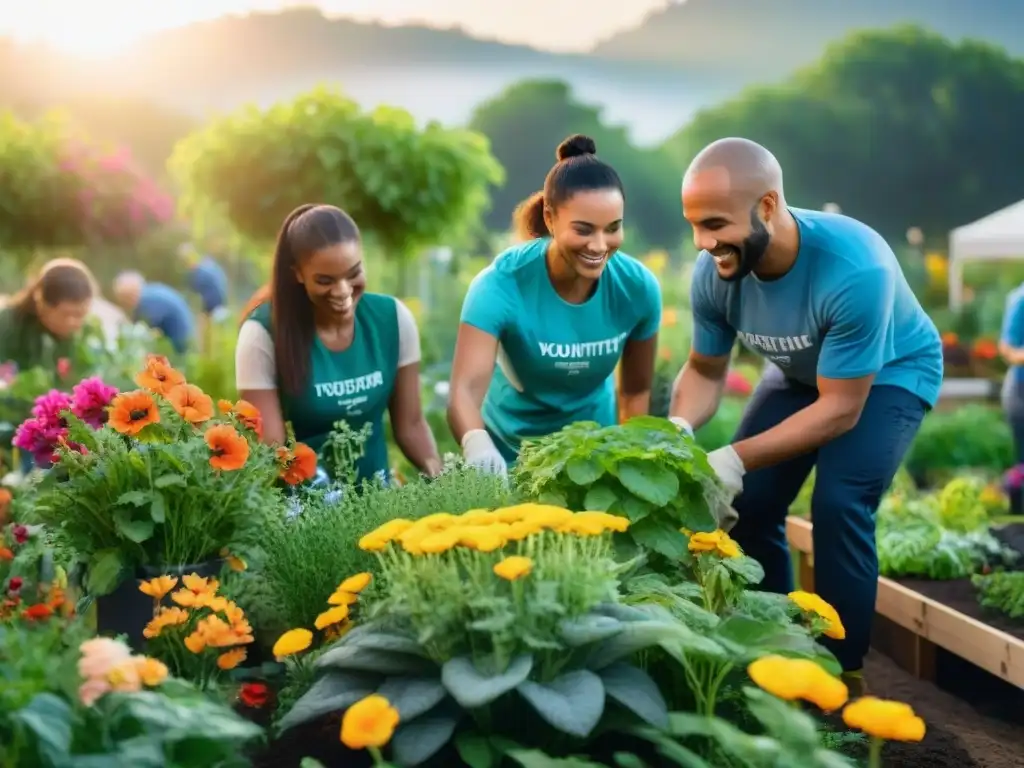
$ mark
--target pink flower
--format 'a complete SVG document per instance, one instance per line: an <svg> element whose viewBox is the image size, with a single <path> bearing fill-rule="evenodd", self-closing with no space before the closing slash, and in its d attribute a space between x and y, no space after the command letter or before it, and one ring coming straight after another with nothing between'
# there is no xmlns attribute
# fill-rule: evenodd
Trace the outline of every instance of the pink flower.
<svg viewBox="0 0 1024 768"><path fill-rule="evenodd" d="M66 427L61 413L66 410L70 410L72 403L72 396L55 389L38 397L32 410L32 414L46 426L57 426Z"/></svg>
<svg viewBox="0 0 1024 768"><path fill-rule="evenodd" d="M112 690L110 683L104 678L87 679L79 688L79 698L83 705L90 708L101 697Z"/></svg>
<svg viewBox="0 0 1024 768"><path fill-rule="evenodd" d="M96 637L82 643L80 649L82 656L78 664L78 670L80 675L87 680L101 679L105 680L112 671L131 659L132 654L130 650L124 643L104 637Z"/></svg>
<svg viewBox="0 0 1024 768"><path fill-rule="evenodd" d="M112 400L118 393L117 388L106 384L97 376L80 381L73 389L72 403L70 409L72 413L95 429L99 429L107 420L108 415L107 408Z"/></svg>
<svg viewBox="0 0 1024 768"><path fill-rule="evenodd" d="M71 371L71 363L69 359L64 356L57 361L56 368L58 376L63 379L69 375Z"/></svg>
<svg viewBox="0 0 1024 768"><path fill-rule="evenodd" d="M742 374L737 371L729 371L726 378L725 391L730 394L745 396L751 394L752 390L751 384Z"/></svg>
<svg viewBox="0 0 1024 768"><path fill-rule="evenodd" d="M3 384L10 385L16 378L18 370L18 365L11 360L0 365L0 380Z"/></svg>
<svg viewBox="0 0 1024 768"><path fill-rule="evenodd" d="M38 465L43 465L50 460L57 446L68 434L67 428L60 424L50 424L38 418L28 419L19 426L12 442L14 446L32 455Z"/></svg>
<svg viewBox="0 0 1024 768"><path fill-rule="evenodd" d="M12 533L15 543L22 545L28 541L30 535L28 529L25 525L19 524L12 527Z"/></svg>

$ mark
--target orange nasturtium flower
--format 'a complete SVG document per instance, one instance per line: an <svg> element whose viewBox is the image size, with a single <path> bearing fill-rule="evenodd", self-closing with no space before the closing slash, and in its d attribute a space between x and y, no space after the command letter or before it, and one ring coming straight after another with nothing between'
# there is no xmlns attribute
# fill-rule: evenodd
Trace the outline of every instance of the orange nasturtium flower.
<svg viewBox="0 0 1024 768"><path fill-rule="evenodd" d="M10 548L6 547L0 547L0 562L13 560L15 556L13 552Z"/></svg>
<svg viewBox="0 0 1024 768"><path fill-rule="evenodd" d="M151 354L147 359L145 369L135 376L135 383L139 386L157 394L166 395L173 387L185 383L185 377L181 372L172 367L166 357Z"/></svg>
<svg viewBox="0 0 1024 768"><path fill-rule="evenodd" d="M233 669L243 662L247 656L247 652L245 648L234 648L220 655L217 660L217 666L222 670L229 670Z"/></svg>
<svg viewBox="0 0 1024 768"><path fill-rule="evenodd" d="M108 424L119 433L131 436L137 436L145 427L160 422L160 414L156 403L150 393L140 390L118 394L111 403Z"/></svg>
<svg viewBox="0 0 1024 768"><path fill-rule="evenodd" d="M213 417L213 405L212 398L196 385L188 384L179 384L170 389L166 396L168 400L180 416L186 421L193 424L199 424L208 420Z"/></svg>
<svg viewBox="0 0 1024 768"><path fill-rule="evenodd" d="M178 583L178 578L167 575L163 575L146 581L139 582L139 591L151 597L156 601L160 601L176 587Z"/></svg>
<svg viewBox="0 0 1024 768"><path fill-rule="evenodd" d="M311 448L303 443L296 443L291 450L283 446L278 448L278 458L282 465L280 476L282 480L289 485L297 485L315 476L317 465L317 455Z"/></svg>
<svg viewBox="0 0 1024 768"><path fill-rule="evenodd" d="M226 424L220 424L209 428L205 434L205 441L211 452L209 461L212 468L224 471L235 471L244 467L249 456L250 449L248 441L231 426Z"/></svg>
<svg viewBox="0 0 1024 768"><path fill-rule="evenodd" d="M261 413L257 407L245 400L240 399L234 406L233 412L244 426L256 433L258 438L262 438L263 432L263 425Z"/></svg>

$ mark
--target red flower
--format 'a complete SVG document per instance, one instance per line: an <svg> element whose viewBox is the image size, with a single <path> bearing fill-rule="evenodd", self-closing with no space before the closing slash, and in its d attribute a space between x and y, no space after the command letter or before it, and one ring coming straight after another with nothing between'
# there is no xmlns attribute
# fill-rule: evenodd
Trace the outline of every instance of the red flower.
<svg viewBox="0 0 1024 768"><path fill-rule="evenodd" d="M12 529L12 533L17 544L25 544L29 537L29 533L27 527L19 524L14 526Z"/></svg>
<svg viewBox="0 0 1024 768"><path fill-rule="evenodd" d="M61 357L56 364L56 368L58 376L63 379L69 375L71 371L71 363L69 359L65 357Z"/></svg>
<svg viewBox="0 0 1024 768"><path fill-rule="evenodd" d="M267 686L262 683L248 683L243 685L239 692L239 700L246 706L252 708L261 708L266 705L270 695Z"/></svg>
<svg viewBox="0 0 1024 768"><path fill-rule="evenodd" d="M9 581L8 587L10 592L18 592L22 588L23 584L23 579L20 577L12 577Z"/></svg>
<svg viewBox="0 0 1024 768"><path fill-rule="evenodd" d="M29 607L22 612L23 618L30 620L41 620L49 618L53 614L53 610L50 605L43 603L39 603Z"/></svg>

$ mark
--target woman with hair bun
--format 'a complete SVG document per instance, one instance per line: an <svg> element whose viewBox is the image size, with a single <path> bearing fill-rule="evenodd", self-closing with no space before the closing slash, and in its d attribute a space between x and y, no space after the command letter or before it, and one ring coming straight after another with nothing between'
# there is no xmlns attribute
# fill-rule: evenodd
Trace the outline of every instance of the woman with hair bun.
<svg viewBox="0 0 1024 768"><path fill-rule="evenodd" d="M241 325L236 351L236 385L241 397L256 406L262 414L265 443L284 443L286 436L285 422L291 422L296 439L319 451L337 421L345 421L356 432L368 423L372 430L361 459L356 462L357 481L389 476L389 465L383 415L389 414L396 443L410 462L426 475L436 475L442 468L435 441L422 411L419 374L420 344L416 322L410 310L394 297L368 292L360 232L350 215L333 206L306 204L294 210L283 222L277 241L269 289L254 296L260 302Z"/></svg>
<svg viewBox="0 0 1024 768"><path fill-rule="evenodd" d="M40 366L54 371L59 359L71 357L75 338L82 329L89 315L93 299L98 293L94 278L86 266L77 260L61 258L47 262L37 276L33 279L0 310L0 363L12 363L21 371Z"/></svg>
<svg viewBox="0 0 1024 768"><path fill-rule="evenodd" d="M516 458L522 440L550 434L575 421L595 421L603 426L617 423L614 371L621 360L622 418L648 413L661 313L660 286L655 276L640 262L618 251L623 239L624 191L617 172L597 157L594 140L575 134L560 144L542 190L524 201L515 211L514 224L522 242L497 256L493 263L474 278L464 301L451 378L448 417L455 438L460 441L467 464L502 474Z"/></svg>

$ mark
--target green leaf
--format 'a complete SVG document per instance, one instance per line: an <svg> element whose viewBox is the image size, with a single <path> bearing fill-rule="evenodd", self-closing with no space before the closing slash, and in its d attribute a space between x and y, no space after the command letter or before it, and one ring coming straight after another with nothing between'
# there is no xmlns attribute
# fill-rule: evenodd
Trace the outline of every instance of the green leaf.
<svg viewBox="0 0 1024 768"><path fill-rule="evenodd" d="M604 475L605 470L599 463L590 458L573 457L567 462L566 469L567 476L574 484L586 487L591 485Z"/></svg>
<svg viewBox="0 0 1024 768"><path fill-rule="evenodd" d="M51 693L39 693L25 707L12 713L10 717L36 736L39 751L49 765L62 765L69 759L73 733L72 729L73 713L69 705L62 699Z"/></svg>
<svg viewBox="0 0 1024 768"><path fill-rule="evenodd" d="M470 657L464 656L451 659L442 666L442 683L459 705L467 709L474 709L490 703L506 693L514 689L527 679L533 667L533 656L524 654L514 658L505 671L496 675L485 675L479 671Z"/></svg>
<svg viewBox="0 0 1024 768"><path fill-rule="evenodd" d="M343 638L343 645L367 648L376 650L413 655L427 659L427 655L421 643L415 639L407 636L383 632L353 632Z"/></svg>
<svg viewBox="0 0 1024 768"><path fill-rule="evenodd" d="M657 685L646 672L632 665L616 662L601 670L600 675L607 696L620 704L654 727L664 729L668 727L668 707Z"/></svg>
<svg viewBox="0 0 1024 768"><path fill-rule="evenodd" d="M330 668L354 671L370 672L382 675L402 675L427 676L436 670L436 664L417 655L401 652L393 652L370 647L365 647L352 643L344 643L333 647L316 660L314 667L321 670Z"/></svg>
<svg viewBox="0 0 1024 768"><path fill-rule="evenodd" d="M538 495L537 502L541 504L544 504L566 508L568 505L566 498L563 494L553 491L544 491Z"/></svg>
<svg viewBox="0 0 1024 768"><path fill-rule="evenodd" d="M141 543L151 538L155 529L153 518L135 518L131 509L122 507L114 511L112 518L116 531L124 538L136 543Z"/></svg>
<svg viewBox="0 0 1024 768"><path fill-rule="evenodd" d="M606 768L603 764L576 757L560 758L554 758L539 750L513 750L506 754L525 768Z"/></svg>
<svg viewBox="0 0 1024 768"><path fill-rule="evenodd" d="M87 589L91 595L100 596L108 594L114 590L120 581L124 566L121 549L110 548L95 552L89 560L87 569L86 584Z"/></svg>
<svg viewBox="0 0 1024 768"><path fill-rule="evenodd" d="M390 743L394 760L404 768L411 768L427 761L443 748L451 739L463 714L449 699L431 711L407 723L400 723Z"/></svg>
<svg viewBox="0 0 1024 768"><path fill-rule="evenodd" d="M679 530L672 525L661 515L647 517L629 526L629 533L637 543L649 550L660 553L671 560L682 560L688 552L688 540Z"/></svg>
<svg viewBox="0 0 1024 768"><path fill-rule="evenodd" d="M744 556L735 558L724 558L722 562L727 569L741 578L748 584L758 584L764 579L764 570L760 563L752 557Z"/></svg>
<svg viewBox="0 0 1024 768"><path fill-rule="evenodd" d="M628 459L616 465L614 473L630 492L658 507L668 506L679 493L679 479L675 472L654 462Z"/></svg>
<svg viewBox="0 0 1024 768"><path fill-rule="evenodd" d="M300 761L299 768L327 768L322 763L315 759L310 757L305 757Z"/></svg>
<svg viewBox="0 0 1024 768"><path fill-rule="evenodd" d="M114 504L119 505L131 505L137 507L145 506L150 500L150 493L147 491L141 491L135 490L122 493Z"/></svg>
<svg viewBox="0 0 1024 768"><path fill-rule="evenodd" d="M569 647L579 647L612 637L622 631L624 624L615 618L599 614L591 613L572 619L562 620L559 624L559 634Z"/></svg>
<svg viewBox="0 0 1024 768"><path fill-rule="evenodd" d="M279 722L278 727L281 732L330 713L344 710L356 702L374 693L377 689L378 677L374 675L346 672L329 671L318 678L305 694L301 696Z"/></svg>
<svg viewBox="0 0 1024 768"><path fill-rule="evenodd" d="M599 670L622 658L654 646L661 646L667 649L677 648L721 655L721 649L714 641L695 632L679 622L650 620L645 622L635 622L625 625L622 632L602 642L591 651L586 662L586 668Z"/></svg>
<svg viewBox="0 0 1024 768"><path fill-rule="evenodd" d="M592 486L588 490L584 500L584 510L589 511L608 511L609 508L618 501L618 496L613 488L606 484L601 483Z"/></svg>
<svg viewBox="0 0 1024 768"><path fill-rule="evenodd" d="M654 507L651 504L633 496L629 496L622 501L621 507L624 514L632 523L636 523L644 519L654 511Z"/></svg>
<svg viewBox="0 0 1024 768"><path fill-rule="evenodd" d="M487 737L475 732L465 732L456 737L456 747L462 761L470 768L495 768L501 756L496 754Z"/></svg>
<svg viewBox="0 0 1024 768"><path fill-rule="evenodd" d="M769 734L788 745L800 745L809 750L818 745L818 736L816 724L810 716L795 709L785 702L760 689L747 686L742 689L747 699L747 705L751 714L759 720Z"/></svg>
<svg viewBox="0 0 1024 768"><path fill-rule="evenodd" d="M166 519L166 500L162 493L156 492L153 495L150 511L151 520L155 523L164 523Z"/></svg>
<svg viewBox="0 0 1024 768"><path fill-rule="evenodd" d="M553 727L564 733L581 738L588 737L600 720L605 704L605 691L600 677L588 670L576 670L562 675L549 683L543 684L527 680L520 683L517 690L533 707L540 716Z"/></svg>
<svg viewBox="0 0 1024 768"><path fill-rule="evenodd" d="M172 486L183 487L187 485L186 481L181 475L173 474L167 474L156 478L154 482L155 489L164 489Z"/></svg>
<svg viewBox="0 0 1024 768"><path fill-rule="evenodd" d="M376 692L387 699L398 711L402 722L407 722L431 710L447 696L446 690L437 678L419 677L392 677L385 680Z"/></svg>

